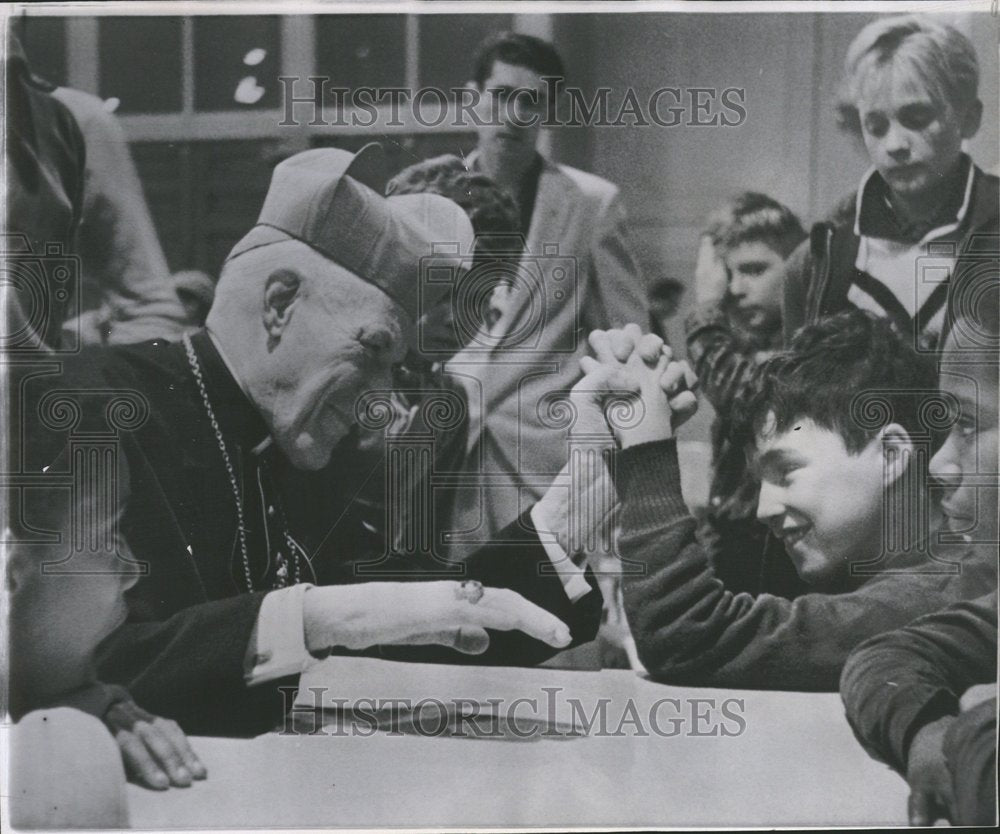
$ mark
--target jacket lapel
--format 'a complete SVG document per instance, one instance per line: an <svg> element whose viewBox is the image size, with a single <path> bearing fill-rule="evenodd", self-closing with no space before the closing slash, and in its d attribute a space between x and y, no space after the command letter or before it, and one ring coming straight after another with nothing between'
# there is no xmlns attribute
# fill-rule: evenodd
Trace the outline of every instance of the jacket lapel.
<svg viewBox="0 0 1000 834"><path fill-rule="evenodd" d="M572 183L549 159L544 159L526 246L528 257L538 258L539 265L544 267L546 246L557 245L566 239L572 215L571 193ZM501 347L503 338L520 324L527 311L531 297L530 287L520 281L509 297L509 306L498 322L494 331L501 343L494 346L494 351ZM530 269L530 274L538 274L538 270ZM545 280L544 268L539 275Z"/></svg>

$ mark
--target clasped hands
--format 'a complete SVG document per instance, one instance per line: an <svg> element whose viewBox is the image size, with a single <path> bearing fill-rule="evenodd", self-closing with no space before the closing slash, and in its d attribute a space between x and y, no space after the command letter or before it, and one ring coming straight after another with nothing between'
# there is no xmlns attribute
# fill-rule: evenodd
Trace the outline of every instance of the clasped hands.
<svg viewBox="0 0 1000 834"><path fill-rule="evenodd" d="M303 620L306 649L315 654L336 646L356 651L378 645L443 645L467 654L480 654L489 647L488 630L520 631L555 648L565 648L571 641L570 629L555 616L510 589L488 587L475 602L459 593L460 585L454 581L380 582L310 588L303 598ZM620 330L594 331L589 337L594 356L580 360L584 375L569 394L578 416L573 432L606 433L610 426L622 448L669 437L696 411L695 376L684 362L674 361L669 347L657 335L643 335L638 325L631 324ZM571 494L557 477L557 483L539 503L560 541L565 541L566 503L583 500L581 495ZM607 411L624 399L637 409L637 419L622 421L607 418ZM580 488L585 493L595 487L589 483Z"/></svg>
<svg viewBox="0 0 1000 834"><path fill-rule="evenodd" d="M671 349L655 334L644 334L636 324L629 324L621 329L592 331L588 339L595 356L582 358L580 363L584 376L573 388L571 398L579 412L600 413L622 448L674 437L677 429L697 411L696 385L698 380L685 361L674 360ZM616 410L615 405L628 405L625 409Z"/></svg>

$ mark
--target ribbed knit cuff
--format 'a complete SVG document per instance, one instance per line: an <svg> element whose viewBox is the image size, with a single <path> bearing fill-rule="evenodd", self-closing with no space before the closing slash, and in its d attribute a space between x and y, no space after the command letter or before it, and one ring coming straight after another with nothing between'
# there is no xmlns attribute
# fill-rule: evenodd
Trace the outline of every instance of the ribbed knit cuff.
<svg viewBox="0 0 1000 834"><path fill-rule="evenodd" d="M690 515L681 491L681 478L676 441L674 438L641 444L618 451L615 458L614 477L623 508L623 517L631 524L637 523L643 527L652 526L663 526Z"/></svg>

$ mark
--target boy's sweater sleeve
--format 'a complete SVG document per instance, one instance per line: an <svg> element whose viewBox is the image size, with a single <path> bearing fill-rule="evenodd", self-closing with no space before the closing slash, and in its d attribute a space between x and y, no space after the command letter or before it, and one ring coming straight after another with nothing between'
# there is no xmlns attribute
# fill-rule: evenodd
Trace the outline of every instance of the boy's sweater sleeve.
<svg viewBox="0 0 1000 834"><path fill-rule="evenodd" d="M996 592L976 600L961 602L947 609L922 617L906 627L868 640L851 655L843 671L841 690L848 719L862 745L875 757L904 773L911 739L922 726L946 715L958 715L960 697L970 686L995 680L997 672L997 599Z"/></svg>
<svg viewBox="0 0 1000 834"><path fill-rule="evenodd" d="M696 523L683 503L675 440L666 440L625 449L617 456L614 476L621 501L619 551L622 561L625 608L642 663L653 677L674 684L793 690L836 691L843 665L853 647L867 638L905 624L920 615L954 601L957 584L935 576L894 576L873 579L857 591L837 595L807 594L792 601L781 597L730 592L712 572L707 553L695 537Z"/></svg>
<svg viewBox="0 0 1000 834"><path fill-rule="evenodd" d="M954 792L951 820L955 825L996 825L997 760L996 727L997 699L992 698L961 714L951 725L945 735L943 746L946 764L952 777Z"/></svg>
<svg viewBox="0 0 1000 834"><path fill-rule="evenodd" d="M724 311L716 304L702 304L692 311L685 322L687 351L700 384L707 398L717 412L727 413L735 396L750 376L756 364L753 359L740 351Z"/></svg>

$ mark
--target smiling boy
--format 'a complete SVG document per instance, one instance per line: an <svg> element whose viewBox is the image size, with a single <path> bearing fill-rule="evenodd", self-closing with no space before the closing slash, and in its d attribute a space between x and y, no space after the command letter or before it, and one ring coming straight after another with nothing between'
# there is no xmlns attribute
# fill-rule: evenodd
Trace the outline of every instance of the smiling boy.
<svg viewBox="0 0 1000 834"><path fill-rule="evenodd" d="M625 603L640 659L654 678L673 684L834 691L849 651L860 642L955 601L981 595L996 586L996 562L963 546L932 547L921 440L927 394L937 396L933 365L913 351L885 321L860 311L850 311L802 329L788 350L762 364L740 402L742 433L762 482L757 516L781 539L798 572L812 590L791 600L767 594L732 593L715 575L682 498L675 442L659 414L669 407L665 396L643 398L647 423L656 430L617 431L623 449L616 458L616 481L622 503L619 551L623 560L645 564L645 573L624 575Z"/></svg>
<svg viewBox="0 0 1000 834"><path fill-rule="evenodd" d="M992 236L989 252L995 258L998 223L998 180L977 167L961 147L978 132L983 110L978 95L979 68L975 51L968 39L954 28L927 16L902 16L878 20L863 28L848 49L839 111L841 128L862 140L873 167L864 177L857 194L835 211L831 218L813 227L809 239L790 258L785 282L784 327L786 342L800 325L854 306L891 318L902 333L912 334L915 343L931 349L947 336L953 288L966 280L982 257L983 235ZM922 279L921 260L934 243L935 280Z"/></svg>

